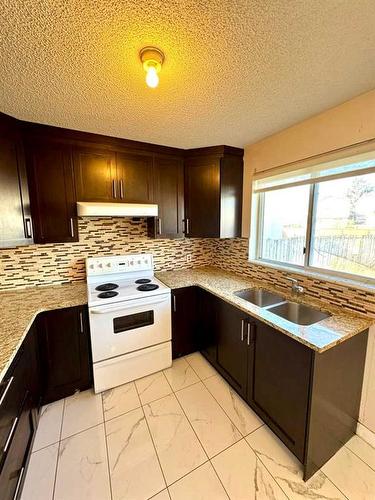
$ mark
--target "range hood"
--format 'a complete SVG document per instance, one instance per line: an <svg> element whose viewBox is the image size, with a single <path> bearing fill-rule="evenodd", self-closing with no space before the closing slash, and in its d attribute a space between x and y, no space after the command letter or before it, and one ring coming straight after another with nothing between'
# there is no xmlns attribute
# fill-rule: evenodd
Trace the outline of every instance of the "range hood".
<svg viewBox="0 0 375 500"><path fill-rule="evenodd" d="M158 205L154 204L144 204L122 203L98 202L77 202L77 215L82 217L87 216L97 217L101 216L114 217L122 217L126 216L135 217L149 217L158 216Z"/></svg>

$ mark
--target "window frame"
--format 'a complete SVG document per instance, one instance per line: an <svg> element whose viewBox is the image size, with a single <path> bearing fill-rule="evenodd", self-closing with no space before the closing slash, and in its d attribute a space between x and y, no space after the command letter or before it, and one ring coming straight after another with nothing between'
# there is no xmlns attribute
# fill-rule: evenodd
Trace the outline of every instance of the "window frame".
<svg viewBox="0 0 375 500"><path fill-rule="evenodd" d="M313 237L314 225L314 217L316 209L317 192L316 185L320 183L317 181L310 184L308 211L306 230L306 248L304 256L304 264L300 265L261 257L263 244L264 215L265 193L268 191L257 193L253 193L253 200L255 196L255 203L253 203L253 209L254 218L251 223L252 228L255 221L255 234L256 242L253 251L253 258L251 258L251 253L249 250L249 261L261 264L266 264L283 270L300 272L302 274L319 276L320 277L335 278L341 281L350 281L364 285L375 285L375 278L350 273L343 271L339 271L322 268L310 265L311 247L311 242ZM370 172L362 172L359 174L346 177L357 177L364 175ZM281 185L278 191L292 186L290 185ZM371 173L375 173L373 169Z"/></svg>

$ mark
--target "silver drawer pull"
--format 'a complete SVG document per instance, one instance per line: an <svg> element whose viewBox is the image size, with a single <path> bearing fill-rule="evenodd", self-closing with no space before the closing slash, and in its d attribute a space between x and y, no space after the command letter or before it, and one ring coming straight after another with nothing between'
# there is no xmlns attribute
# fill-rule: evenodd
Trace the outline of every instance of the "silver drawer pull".
<svg viewBox="0 0 375 500"><path fill-rule="evenodd" d="M14 379L14 376L12 376L8 381L7 385L1 397L0 402L0 407L1 407L8 391Z"/></svg>
<svg viewBox="0 0 375 500"><path fill-rule="evenodd" d="M16 487L15 492L13 498L13 500L16 500L18 495L19 490L22 480L25 468L26 467L22 467L20 471Z"/></svg>
<svg viewBox="0 0 375 500"><path fill-rule="evenodd" d="M161 235L162 231L162 225L161 218L158 218L158 234Z"/></svg>
<svg viewBox="0 0 375 500"><path fill-rule="evenodd" d="M241 322L241 341L245 340L244 339L244 319L242 319Z"/></svg>
<svg viewBox="0 0 375 500"><path fill-rule="evenodd" d="M177 309L176 304L176 297L177 296L173 295L173 310L175 313Z"/></svg>
<svg viewBox="0 0 375 500"><path fill-rule="evenodd" d="M123 199L124 197L124 183L122 178L120 181L120 198Z"/></svg>
<svg viewBox="0 0 375 500"><path fill-rule="evenodd" d="M5 445L4 444L3 452L6 453L8 449L14 433L18 421L18 417L16 417L13 422L12 426L7 438Z"/></svg>

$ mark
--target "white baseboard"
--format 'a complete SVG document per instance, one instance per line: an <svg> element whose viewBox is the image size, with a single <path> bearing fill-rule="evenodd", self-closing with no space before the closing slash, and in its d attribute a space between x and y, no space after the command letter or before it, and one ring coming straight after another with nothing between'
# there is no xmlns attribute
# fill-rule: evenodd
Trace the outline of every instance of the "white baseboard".
<svg viewBox="0 0 375 500"><path fill-rule="evenodd" d="M357 424L356 434L362 438L362 439L375 448L375 433L369 429L359 422Z"/></svg>

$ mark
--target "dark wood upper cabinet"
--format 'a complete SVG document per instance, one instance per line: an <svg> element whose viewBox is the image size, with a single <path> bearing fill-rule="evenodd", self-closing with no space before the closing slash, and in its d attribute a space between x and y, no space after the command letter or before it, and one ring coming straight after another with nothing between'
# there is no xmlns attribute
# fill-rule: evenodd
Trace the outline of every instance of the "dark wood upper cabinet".
<svg viewBox="0 0 375 500"><path fill-rule="evenodd" d="M0 247L8 247L33 243L33 237L27 180L24 158L24 154L21 131L18 121L0 113L0 209L1 213L0 222Z"/></svg>
<svg viewBox="0 0 375 500"><path fill-rule="evenodd" d="M80 148L74 150L73 156L74 160L74 169L77 201L88 201L109 202L120 201L120 193L117 185L116 172L116 156L114 152L92 148Z"/></svg>
<svg viewBox="0 0 375 500"><path fill-rule="evenodd" d="M116 153L116 176L115 181L117 185L117 200L130 203L153 203L153 162L152 155L135 154L127 153Z"/></svg>
<svg viewBox="0 0 375 500"><path fill-rule="evenodd" d="M178 158L157 156L154 159L154 200L158 205L159 214L158 218L149 219L149 235L158 238L180 238L184 236L183 228L184 214L184 168L182 159Z"/></svg>
<svg viewBox="0 0 375 500"><path fill-rule="evenodd" d="M77 390L85 390L92 385L91 363L89 329L87 307L79 306L46 312L40 315L38 327L43 405L73 394Z"/></svg>
<svg viewBox="0 0 375 500"><path fill-rule="evenodd" d="M242 199L243 173L243 150L222 146L224 147L206 148L187 152L185 162L185 234L189 237L215 237L226 238L239 237L241 233Z"/></svg>
<svg viewBox="0 0 375 500"><path fill-rule="evenodd" d="M70 147L64 144L49 142L36 142L26 143L26 154L30 185L31 206L34 224L34 239L36 243L50 243L78 241L78 235L72 159Z"/></svg>

